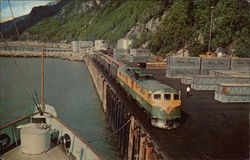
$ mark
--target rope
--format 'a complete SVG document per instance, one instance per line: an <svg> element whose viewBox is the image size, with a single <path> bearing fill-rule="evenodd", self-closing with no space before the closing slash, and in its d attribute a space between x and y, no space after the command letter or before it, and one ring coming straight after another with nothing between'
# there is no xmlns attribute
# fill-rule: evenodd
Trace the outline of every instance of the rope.
<svg viewBox="0 0 250 160"><path fill-rule="evenodd" d="M92 143L103 139L109 137L110 137L118 132L126 126L130 121L130 118L126 123L117 130L110 134L106 136L103 136L103 137L92 140L88 141L88 143Z"/></svg>
<svg viewBox="0 0 250 160"><path fill-rule="evenodd" d="M12 17L12 20L14 24L15 28L18 38L18 39L20 43L22 49L23 47L23 50L20 50L25 54L24 48L26 48L22 45L21 41L20 34L16 23L15 20L14 14L11 6L10 0L8 0L9 5ZM28 68L30 71L31 74L32 72L31 68L33 67L30 67L30 64L28 62L29 67ZM34 78L33 76L33 82L32 80L31 82L32 86L34 86L34 82L33 84ZM34 63L32 60L32 64L34 67Z"/></svg>
<svg viewBox="0 0 250 160"><path fill-rule="evenodd" d="M37 107L38 107L37 103L38 102L39 103L39 99L36 94L37 101L36 101L28 86L26 81L25 80L23 72L21 69L21 68L18 64L12 53L12 52L9 48L8 43L4 36L3 36L2 32L0 32L1 36L5 42L7 50L9 51L11 56L13 60L15 65L17 66L19 78L24 81L25 89L26 87L26 92L31 96L34 103ZM24 48L21 42L20 34L17 27L17 23L16 25L14 14L11 6L10 0L8 0L9 5L15 28L18 38L19 42L20 42L21 46L22 47ZM32 66L31 68L30 66L28 67L30 71L31 71ZM34 87L34 83L33 84L31 80L31 83ZM23 51L22 49L23 53L25 53L24 50ZM31 73L33 72L29 72ZM34 81L34 79L32 80ZM34 92L36 93L36 91ZM39 108L38 109L39 111Z"/></svg>
<svg viewBox="0 0 250 160"><path fill-rule="evenodd" d="M35 91L35 96L38 103L39 104L41 104L38 97L36 90Z"/></svg>
<svg viewBox="0 0 250 160"><path fill-rule="evenodd" d="M14 25L18 36L19 42L20 40L20 36L16 23L14 19L15 18L13 12L10 2L10 0L8 0L9 5L12 16Z"/></svg>
<svg viewBox="0 0 250 160"><path fill-rule="evenodd" d="M17 66L19 72L18 73L20 79L23 80L25 85L26 91L27 92L29 96L31 96L33 101L37 108L38 106L35 100L33 95L31 94L31 90L28 88L27 83L25 80L23 73L20 67L17 62L13 56L13 55L11 51L10 49L9 51L9 47L7 41L4 37L2 33L3 32L0 32L1 36L5 41L7 49L10 53L16 66ZM39 104L39 101L37 97L38 102Z"/></svg>
<svg viewBox="0 0 250 160"><path fill-rule="evenodd" d="M17 67L18 71L17 70L18 74L16 74L20 76L19 77L23 82L24 80L24 84L27 94L28 92L28 95L32 97L34 103L36 104L35 99L34 100L32 93L31 95L31 91L28 87L27 82L26 82L22 71L15 58L14 58L12 53L10 49L9 48L7 40L5 39L2 33L3 32L0 32L1 36L5 42L7 49L10 53L13 59L14 63Z"/></svg>

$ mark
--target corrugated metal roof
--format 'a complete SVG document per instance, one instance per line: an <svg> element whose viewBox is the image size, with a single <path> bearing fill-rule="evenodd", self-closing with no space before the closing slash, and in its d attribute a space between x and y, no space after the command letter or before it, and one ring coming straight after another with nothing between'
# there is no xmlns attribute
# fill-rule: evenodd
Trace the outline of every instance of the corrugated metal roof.
<svg viewBox="0 0 250 160"><path fill-rule="evenodd" d="M246 83L219 83L218 85L224 86L235 87L250 87L250 84Z"/></svg>

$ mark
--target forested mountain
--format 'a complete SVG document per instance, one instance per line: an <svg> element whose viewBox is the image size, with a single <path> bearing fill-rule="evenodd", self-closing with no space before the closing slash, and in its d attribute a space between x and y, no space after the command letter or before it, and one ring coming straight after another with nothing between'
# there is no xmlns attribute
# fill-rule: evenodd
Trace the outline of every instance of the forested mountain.
<svg viewBox="0 0 250 160"><path fill-rule="evenodd" d="M105 39L114 45L118 39L126 37L134 40L133 47L148 47L153 53L165 56L168 52L174 52L182 48L188 49L192 56L208 51L209 32L211 28L211 52L219 48L228 54L243 57L250 57L250 36L249 32L250 22L249 14L250 8L250 2L246 0L154 0L104 0L100 1L90 0L78 0L73 1L54 16L43 20L36 25L25 31L22 35L23 39L47 41L59 41L86 40Z"/></svg>

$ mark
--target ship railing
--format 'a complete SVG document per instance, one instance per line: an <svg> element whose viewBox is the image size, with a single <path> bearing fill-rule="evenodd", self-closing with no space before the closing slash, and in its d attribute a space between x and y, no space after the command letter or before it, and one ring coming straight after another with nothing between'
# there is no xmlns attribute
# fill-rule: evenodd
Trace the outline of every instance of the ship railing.
<svg viewBox="0 0 250 160"><path fill-rule="evenodd" d="M54 139L56 139L58 145L59 144L65 142L64 138L66 134L70 139L70 145L66 147L68 156L72 156L72 155L77 159L82 160L80 159L97 160L102 160L104 159L99 153L94 150L92 146L77 133L70 128L58 118L53 116L52 114L45 112L45 114L49 115L49 117L47 123L50 128L52 141ZM0 150L0 154L4 154L5 153L11 149L19 145L20 145L21 139L20 133L20 129L17 128L18 126L23 125L30 123L34 120L32 116L40 114L37 112L32 114L31 114L18 119L12 122L0 127L0 136L3 137L9 136L6 139L10 141L5 146L1 146Z"/></svg>

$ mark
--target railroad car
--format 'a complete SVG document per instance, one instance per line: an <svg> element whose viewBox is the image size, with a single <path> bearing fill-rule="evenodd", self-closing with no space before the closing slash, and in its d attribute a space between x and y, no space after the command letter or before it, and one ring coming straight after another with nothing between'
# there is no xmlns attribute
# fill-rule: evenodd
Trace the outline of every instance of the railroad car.
<svg viewBox="0 0 250 160"><path fill-rule="evenodd" d="M121 62L110 56L106 55L101 52L96 51L94 55L95 60L103 66L106 71L108 71L110 76L114 79L118 78L117 77L117 69L120 67L124 67L125 65L125 64Z"/></svg>
<svg viewBox="0 0 250 160"><path fill-rule="evenodd" d="M166 67L166 62L138 62L137 65L137 67L141 68L152 69L165 69Z"/></svg>
<svg viewBox="0 0 250 160"><path fill-rule="evenodd" d="M117 70L119 67L123 67L126 65L124 63L120 62L114 58L110 56L107 56L106 54L106 58L110 60L111 63L110 66L109 70L108 70L113 79L116 79L117 77Z"/></svg>
<svg viewBox="0 0 250 160"><path fill-rule="evenodd" d="M110 66L111 62L105 55L102 55L101 58L101 65L103 65L105 69L105 70L109 71L110 70Z"/></svg>

